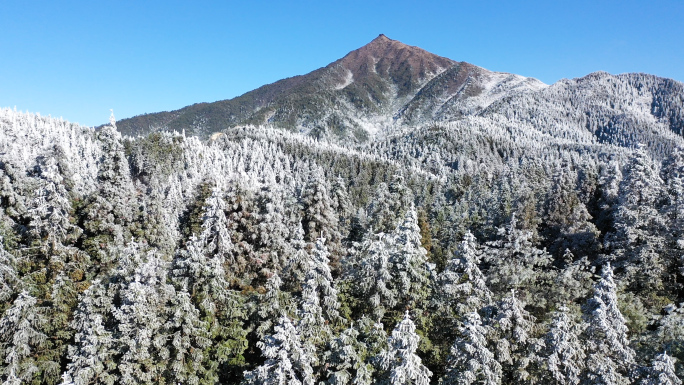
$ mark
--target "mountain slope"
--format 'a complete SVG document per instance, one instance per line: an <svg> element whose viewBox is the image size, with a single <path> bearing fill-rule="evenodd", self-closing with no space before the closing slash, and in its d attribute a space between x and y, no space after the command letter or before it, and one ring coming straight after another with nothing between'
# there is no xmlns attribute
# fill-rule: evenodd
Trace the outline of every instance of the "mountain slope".
<svg viewBox="0 0 684 385"><path fill-rule="evenodd" d="M268 125L298 131L319 137L348 138L361 143L378 131L398 123L411 124L456 114L465 115L482 109L494 100L518 90L535 90L545 87L541 82L515 75L495 73L464 62L457 62L402 43L381 35L363 47L351 52L341 59L308 74L285 79L259 88L236 98L212 103L200 103L175 111L143 115L120 121L117 126L123 133L136 135L159 130L181 130L202 136L234 126L247 124Z"/></svg>
<svg viewBox="0 0 684 385"><path fill-rule="evenodd" d="M680 137L684 131L684 85L677 81L644 74L611 75L604 72L597 72L578 79L564 79L549 86L535 79L507 73L493 72L465 62L457 62L380 35L373 41L325 67L304 75L292 77L264 86L233 99L209 103L200 103L175 111L144 115L120 121L117 126L125 134L134 135L163 130L180 131L206 138L215 132L242 125L268 126L298 132L318 138L345 144L373 142L375 137L396 136L426 125L454 122L470 117L483 118L499 131L518 130L525 137L540 141L550 137L582 144L608 143L628 147L641 143L647 144L653 154L661 158L676 145L675 137Z"/></svg>
<svg viewBox="0 0 684 385"><path fill-rule="evenodd" d="M524 125L531 127L539 133L572 140L578 143L608 143L626 147L634 147L639 143L644 143L655 153L667 153L681 136L684 129L684 84L672 80L645 74L629 74L613 75L603 72L597 72L578 79L564 79L538 92L512 95L493 103L479 114L505 125L518 127Z"/></svg>

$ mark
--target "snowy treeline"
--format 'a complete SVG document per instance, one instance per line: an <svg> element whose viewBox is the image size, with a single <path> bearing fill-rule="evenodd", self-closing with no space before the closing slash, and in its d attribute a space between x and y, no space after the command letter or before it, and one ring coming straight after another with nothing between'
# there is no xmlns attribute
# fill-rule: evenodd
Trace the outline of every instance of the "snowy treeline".
<svg viewBox="0 0 684 385"><path fill-rule="evenodd" d="M428 126L375 141L374 147L349 148L282 131L258 127L234 128L207 142L177 133L156 133L137 138L121 137L113 123L96 131L55 119L5 109L0 111L0 377L2 384L551 384L681 384L684 371L684 157L681 138L626 147L622 140L595 141L537 133L475 117L441 126Z"/></svg>

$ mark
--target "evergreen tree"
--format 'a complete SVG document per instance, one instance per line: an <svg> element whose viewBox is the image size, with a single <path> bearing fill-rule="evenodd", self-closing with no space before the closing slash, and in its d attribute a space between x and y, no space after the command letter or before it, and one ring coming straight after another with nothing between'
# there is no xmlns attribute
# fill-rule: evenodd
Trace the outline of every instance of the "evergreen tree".
<svg viewBox="0 0 684 385"><path fill-rule="evenodd" d="M670 304L663 309L666 313L659 321L656 335L658 343L672 355L676 360L675 365L677 373L681 379L684 374L684 306L677 306Z"/></svg>
<svg viewBox="0 0 684 385"><path fill-rule="evenodd" d="M517 215L513 214L508 226L498 230L498 240L486 243L488 247L485 251L485 261L490 265L488 273L489 279L488 284L493 291L501 293L510 292L510 290L516 290L521 299L529 303L534 303L538 306L543 306L547 300L543 290L549 275L547 268L551 263L551 257L545 250L541 250L534 246L532 239L533 233L530 231L517 229Z"/></svg>
<svg viewBox="0 0 684 385"><path fill-rule="evenodd" d="M83 294L74 315L71 327L76 331L73 345L69 346L68 353L69 363L62 377L64 384L84 385L91 384L115 384L119 378L116 372L116 343L113 330L108 329L108 323L113 306L112 299L107 292L105 285L96 279Z"/></svg>
<svg viewBox="0 0 684 385"><path fill-rule="evenodd" d="M152 251L140 251L138 244L130 244L124 252L115 273L116 278L123 280L116 298L117 305L112 309L113 317L117 324L117 369L120 375L118 380L122 384L151 384L159 382L168 364L170 353L165 343L167 337L166 322L166 308L176 293L172 285L167 283L167 264Z"/></svg>
<svg viewBox="0 0 684 385"><path fill-rule="evenodd" d="M393 287L397 294L398 304L402 307L417 308L429 295L429 282L430 272L427 259L427 251L422 247L420 231L418 224L415 208L411 206L400 224L391 235L390 242L390 273L392 277Z"/></svg>
<svg viewBox="0 0 684 385"><path fill-rule="evenodd" d="M212 192L211 196L206 200L204 207L204 215L202 221L202 230L198 237L202 243L205 249L205 253L209 255L214 259L218 260L221 264L226 263L230 266L235 265L237 261L232 256L234 247L232 243L228 227L228 220L225 214L226 204L219 189L215 188Z"/></svg>
<svg viewBox="0 0 684 385"><path fill-rule="evenodd" d="M684 284L684 259L681 255L680 249L684 249L684 150L678 147L665 162L664 170L664 174L668 196L668 202L662 210L668 219L665 237L667 244L663 259L665 265L666 273L663 284L665 289L681 290Z"/></svg>
<svg viewBox="0 0 684 385"><path fill-rule="evenodd" d="M6 364L3 368L2 377L3 384L16 385L32 382L46 368L41 366L37 354L47 343L45 334L40 331L44 323L48 322L38 311L37 300L26 292L21 292L0 320L0 352L2 361Z"/></svg>
<svg viewBox="0 0 684 385"><path fill-rule="evenodd" d="M366 238L360 246L360 250L357 251L357 257L360 265L357 271L357 278L352 278L352 284L357 281L358 287L361 292L359 295L362 305L368 304L370 308L369 311L378 319L382 319L387 309L391 309L395 307L397 303L397 294L394 289L392 281L392 274L390 270L390 259L389 248L386 242L387 236L382 233L376 236L372 235Z"/></svg>
<svg viewBox="0 0 684 385"><path fill-rule="evenodd" d="M664 247L664 222L658 211L662 204L664 195L663 184L655 164L648 155L644 147L640 146L634 152L625 168L624 177L620 184L614 222L615 231L606 235L604 245L611 253L609 257L617 271L622 272L629 283L639 290L659 290L663 288L662 279L665 268L661 254Z"/></svg>
<svg viewBox="0 0 684 385"><path fill-rule="evenodd" d="M574 319L567 307L561 306L554 314L553 320L549 331L545 337L545 352L547 368L551 378L548 379L562 385L576 385L580 383L582 372L585 366L585 356L584 347L581 338L582 333L585 326Z"/></svg>
<svg viewBox="0 0 684 385"><path fill-rule="evenodd" d="M131 239L131 225L136 213L136 193L131 180L129 165L121 141L121 136L113 126L104 126L97 135L102 147L102 154L97 175L97 190L87 197L81 209L80 216L83 222L84 235L83 246L105 268L112 267L114 257L108 253L112 246L122 246Z"/></svg>
<svg viewBox="0 0 684 385"><path fill-rule="evenodd" d="M353 326L343 330L338 337L334 338L330 341L329 348L325 355L324 360L326 363L327 384L336 385L344 385L349 384L362 385L370 385L370 379L372 372L371 366L364 362L364 358L367 354L367 350L366 345L359 341L359 331Z"/></svg>
<svg viewBox="0 0 684 385"><path fill-rule="evenodd" d="M337 292L333 285L333 280L330 272L328 254L324 239L319 238L310 256L308 263L308 269L302 285L300 316L298 327L304 342L304 350L312 357L313 362L317 362L315 351L332 337L330 324L336 324L340 322L338 309Z"/></svg>
<svg viewBox="0 0 684 385"><path fill-rule="evenodd" d="M352 205L346 185L345 181L339 176L333 180L330 194L331 196L333 212L337 214L338 221L341 231L341 236L345 237L347 232L349 231L348 227L351 219L351 215Z"/></svg>
<svg viewBox="0 0 684 385"><path fill-rule="evenodd" d="M273 333L273 329L277 322L283 317L291 317L295 312L291 297L289 293L281 290L282 282L278 274L274 273L268 280L265 287L265 293L258 298L258 309L257 313L258 317L256 332L258 338L262 339L267 335Z"/></svg>
<svg viewBox="0 0 684 385"><path fill-rule="evenodd" d="M73 234L74 227L70 221L70 213L72 209L70 197L63 184L63 179L59 172L55 157L40 158L38 163L34 168L35 178L32 178L32 196L27 207L30 220L28 231L32 239L38 242L43 241L58 243L66 243L67 235L73 239L78 237L79 233Z"/></svg>
<svg viewBox="0 0 684 385"><path fill-rule="evenodd" d="M524 383L535 382L530 377L530 370L532 365L539 360L536 349L539 344L535 336L535 318L524 309L523 303L516 298L514 291L500 301L497 307L497 313L493 320L496 349L495 354L498 361L502 365L505 383Z"/></svg>
<svg viewBox="0 0 684 385"><path fill-rule="evenodd" d="M338 245L341 239L338 229L338 219L333 210L334 205L329 193L330 189L321 171L315 171L310 174L309 179L302 192L301 203L303 207L302 226L304 228L305 240L309 242L315 242L317 238L325 237L329 244Z"/></svg>
<svg viewBox="0 0 684 385"><path fill-rule="evenodd" d="M0 302L4 303L8 303L15 294L19 287L20 282L18 273L16 269L16 258L4 249L4 239L0 235ZM0 306L0 310L4 308Z"/></svg>
<svg viewBox="0 0 684 385"><path fill-rule="evenodd" d="M376 189L372 200L367 207L365 215L368 219L367 228L366 226L367 231L378 233L382 232L387 233L392 231L396 225L397 217L396 219L397 213L392 210L393 198L386 183L380 183Z"/></svg>
<svg viewBox="0 0 684 385"><path fill-rule="evenodd" d="M224 254L217 252L214 246L207 246L205 238L199 239L192 237L186 243L185 247L175 258L171 274L172 280L181 293L187 293L191 302L198 313L197 315L202 321L202 325L194 325L200 321L191 321L188 327L205 329L196 336L198 343L203 343L203 338L211 338L212 342L203 351L206 367L211 368L209 377L227 376L236 371L244 364L243 354L247 346L245 326L246 316L243 296L231 290L226 278ZM187 317L193 317L194 311L187 307L187 303L181 303Z"/></svg>
<svg viewBox="0 0 684 385"><path fill-rule="evenodd" d="M213 384L217 382L219 378L216 368L225 361L213 355L208 351L213 342L207 322L200 319L200 311L193 305L191 297L185 288L176 291L170 302L166 322L163 328L167 334L165 352L168 351L168 365L165 375L170 383Z"/></svg>
<svg viewBox="0 0 684 385"><path fill-rule="evenodd" d="M436 293L440 308L456 311L456 315L463 315L478 310L492 302L492 294L486 284L485 277L478 267L481 258L475 238L471 233L467 232L457 250L447 264L444 270L439 274Z"/></svg>
<svg viewBox="0 0 684 385"><path fill-rule="evenodd" d="M586 381L595 384L627 384L635 363L635 353L629 345L628 331L624 318L620 312L616 293L617 289L613 279L613 272L611 267L608 263L603 269L601 278L594 288L594 296L586 303L585 315L587 319L588 326L586 330L587 350L587 374Z"/></svg>
<svg viewBox="0 0 684 385"><path fill-rule="evenodd" d="M591 221L592 217L589 213L584 203L580 200L576 185L577 176L575 171L561 168L554 175L552 188L547 199L547 212L543 224L547 229L546 234L549 250L553 255L558 256L569 248L577 256L592 255L597 252L599 231Z"/></svg>
<svg viewBox="0 0 684 385"><path fill-rule="evenodd" d="M459 329L459 336L453 344L447 362L446 374L440 380L440 385L468 385L476 383L481 383L487 385L496 385L502 383L502 367L488 347L487 339L491 332L489 327L482 325L481 318L475 311L466 315L463 325Z"/></svg>
<svg viewBox="0 0 684 385"><path fill-rule="evenodd" d="M295 327L287 317L282 317L275 329L275 334L267 337L258 343L258 347L262 350L262 354L266 360L262 365L251 371L245 372L244 377L244 384L257 385L312 385L316 382L313 376L312 359L302 346L301 338Z"/></svg>
<svg viewBox="0 0 684 385"><path fill-rule="evenodd" d="M683 381L676 376L673 359L665 352L656 356L651 365L646 371L645 377L641 380L640 384L645 385L681 385Z"/></svg>
<svg viewBox="0 0 684 385"><path fill-rule="evenodd" d="M388 349L382 352L379 357L380 366L386 373L381 383L396 385L414 384L419 385L429 385L432 373L428 368L423 365L421 359L416 354L420 338L416 333L416 328L407 311L402 321L398 323L389 339Z"/></svg>

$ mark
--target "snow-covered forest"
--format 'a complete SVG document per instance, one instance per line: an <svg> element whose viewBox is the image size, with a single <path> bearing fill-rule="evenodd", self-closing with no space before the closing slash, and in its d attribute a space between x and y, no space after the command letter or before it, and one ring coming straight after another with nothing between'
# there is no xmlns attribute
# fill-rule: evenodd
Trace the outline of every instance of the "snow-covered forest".
<svg viewBox="0 0 684 385"><path fill-rule="evenodd" d="M157 132L133 138L118 133L115 120L98 130L11 109L0 109L0 380L1 384L489 384L681 384L684 373L684 149L679 131L633 131L647 119L680 123L682 110L659 109L647 116L635 112L620 120L597 112L592 115L575 99L563 100L576 111L552 104L568 95L549 86L543 112L522 97L488 107L489 114L389 133L366 144L345 146L278 129L249 126L231 128L206 140L176 132Z"/></svg>

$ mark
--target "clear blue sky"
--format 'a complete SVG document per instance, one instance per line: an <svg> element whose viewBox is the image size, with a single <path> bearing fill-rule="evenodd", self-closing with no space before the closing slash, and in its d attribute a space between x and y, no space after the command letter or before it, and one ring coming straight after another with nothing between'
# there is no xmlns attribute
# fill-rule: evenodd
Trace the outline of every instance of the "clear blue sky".
<svg viewBox="0 0 684 385"><path fill-rule="evenodd" d="M324 66L365 44L382 32L391 38L458 61L466 61L492 70L516 73L552 83L560 79L578 77L601 69L610 73L645 72L684 81L684 0L615 0L477 1L399 1L218 1L34 1L0 0L0 107L13 107L95 126L107 121L111 107L119 119L144 113L176 109L193 103L228 99L281 78L302 74Z"/></svg>

